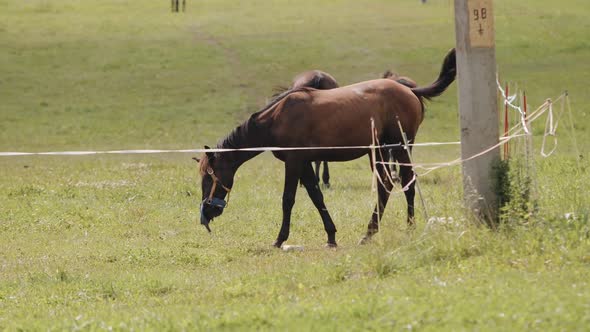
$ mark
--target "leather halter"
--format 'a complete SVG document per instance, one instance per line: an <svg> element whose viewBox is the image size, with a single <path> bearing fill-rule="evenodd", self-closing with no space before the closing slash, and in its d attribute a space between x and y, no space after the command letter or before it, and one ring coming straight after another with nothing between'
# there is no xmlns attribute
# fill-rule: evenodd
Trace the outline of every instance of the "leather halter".
<svg viewBox="0 0 590 332"><path fill-rule="evenodd" d="M218 204L213 204L214 205L218 205L223 208L226 207L229 202L230 192L231 192L231 188L226 187L216 175L211 167L207 167L207 173L211 176L213 180L213 184L211 190L210 189L210 194L206 202L206 204L211 204L216 202L217 200ZM227 202L222 199L216 198L213 197L216 187L218 183L227 193Z"/></svg>

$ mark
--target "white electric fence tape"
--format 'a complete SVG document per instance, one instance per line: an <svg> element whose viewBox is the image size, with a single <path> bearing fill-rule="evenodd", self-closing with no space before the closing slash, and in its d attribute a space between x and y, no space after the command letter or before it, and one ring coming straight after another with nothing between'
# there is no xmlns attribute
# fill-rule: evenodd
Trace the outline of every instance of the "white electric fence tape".
<svg viewBox="0 0 590 332"><path fill-rule="evenodd" d="M140 150L117 150L95 151L65 151L43 152L0 152L0 157L19 156L74 156L108 154L149 154L172 153L192 153L219 152L258 151L262 152L269 151L323 150L356 149L365 149L373 151L372 162L382 164L392 164L400 166L410 166L426 170L420 176L425 175L439 168L453 166L471 160L487 153L497 148L509 140L531 134L527 128L526 122L532 123L548 110L548 115L540 154L544 157L548 157L556 150L557 144L556 132L559 122L554 120L552 104L567 96L566 92L553 101L548 99L540 106L526 117L522 109L512 103L516 99L516 94L506 97L504 91L497 80L498 87L504 99L504 103L519 112L521 116L521 122L510 129L506 136L500 137L498 143L478 153L463 159L459 158L448 162L426 163L404 163L380 161L375 160L375 149L379 149L396 148L404 148L404 144L391 144L379 145L378 141L373 138L373 144L366 146L343 146L321 147L264 147L229 149L220 148L204 149L184 149L164 150L160 149ZM448 145L460 145L462 142L449 142L407 143L413 147L418 146L422 147ZM547 136L554 136L554 145L551 151L545 153L545 142ZM407 190L408 184L401 190ZM377 173L377 180L382 181ZM412 179L411 183L416 179Z"/></svg>

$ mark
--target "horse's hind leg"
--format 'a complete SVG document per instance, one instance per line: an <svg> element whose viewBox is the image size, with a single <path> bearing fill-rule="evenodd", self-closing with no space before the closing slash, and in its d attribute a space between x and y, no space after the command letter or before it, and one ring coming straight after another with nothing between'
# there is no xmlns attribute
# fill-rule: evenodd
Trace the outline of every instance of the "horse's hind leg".
<svg viewBox="0 0 590 332"><path fill-rule="evenodd" d="M393 164L394 159L395 160L393 156L393 149L389 149L388 152L388 161L392 164L389 164L389 171L394 182L394 183L398 183L400 182L400 178L398 175L397 169L395 164Z"/></svg>
<svg viewBox="0 0 590 332"><path fill-rule="evenodd" d="M376 205L370 221L368 225L368 229L366 235L360 240L359 244L363 244L369 241L373 235L377 233L379 229L379 222L383 215L384 210L387 204L393 185L387 175L388 169L386 166L380 163L377 163L376 170L380 176L381 180L378 180L378 202ZM381 161L378 157L377 162Z"/></svg>
<svg viewBox="0 0 590 332"><path fill-rule="evenodd" d="M324 203L323 195L314 176L314 171L310 163L305 165L302 174L302 182L307 190L308 194L315 206L318 210L322 219L326 233L328 238L327 243L327 247L335 247L337 246L335 238L336 228L328 211Z"/></svg>
<svg viewBox="0 0 590 332"><path fill-rule="evenodd" d="M323 165L324 167L322 175L322 181L326 188L330 188L330 182L329 184L330 177L329 173L328 162L324 160Z"/></svg>
<svg viewBox="0 0 590 332"><path fill-rule="evenodd" d="M407 204L407 222L409 227L414 227L414 209L415 187L416 180L414 172L412 166L400 166L400 170L401 184L403 188L406 188L404 192ZM398 161L401 163L409 164L411 163L409 155L411 151L408 152L404 151L399 153Z"/></svg>

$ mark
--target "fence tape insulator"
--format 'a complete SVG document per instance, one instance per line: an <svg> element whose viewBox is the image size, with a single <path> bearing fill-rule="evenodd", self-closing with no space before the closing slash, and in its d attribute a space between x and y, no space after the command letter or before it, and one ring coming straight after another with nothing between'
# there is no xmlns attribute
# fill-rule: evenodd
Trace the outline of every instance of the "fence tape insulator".
<svg viewBox="0 0 590 332"><path fill-rule="evenodd" d="M496 80L497 86L499 90L504 101L504 105L507 105L516 110L520 113L520 119L522 123L525 133L530 134L527 128L526 123L526 115L525 113L520 106L517 106L512 103L517 99L517 94L506 96L505 92L502 88L500 84L498 74L496 76Z"/></svg>
<svg viewBox="0 0 590 332"><path fill-rule="evenodd" d="M558 121L556 121L554 126L552 103L550 101L549 106L548 114L545 127L545 132L543 136L542 144L540 152L543 157L548 157L553 154L557 147L557 143L556 132L558 125ZM549 152L545 152L545 145L547 136L552 136L554 141L553 148Z"/></svg>

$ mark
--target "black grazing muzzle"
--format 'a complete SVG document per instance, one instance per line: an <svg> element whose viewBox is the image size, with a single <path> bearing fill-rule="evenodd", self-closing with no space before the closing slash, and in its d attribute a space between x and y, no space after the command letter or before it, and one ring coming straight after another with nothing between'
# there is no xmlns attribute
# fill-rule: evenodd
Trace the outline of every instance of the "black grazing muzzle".
<svg viewBox="0 0 590 332"><path fill-rule="evenodd" d="M213 184L210 192L209 197L203 200L200 206L200 223L205 226L208 232L211 232L209 225L212 219L222 214L223 210L227 205L229 201L229 195L232 189L224 186L214 173L213 169L209 167L206 172L211 176L213 180ZM213 197L216 187L218 183L227 193L228 199L227 203L224 199Z"/></svg>
<svg viewBox="0 0 590 332"><path fill-rule="evenodd" d="M220 198L212 197L214 198L207 198L203 200L200 206L200 223L205 226L209 233L211 231L209 225L210 221L215 217L220 216L227 204L227 202ZM205 209L211 210L213 215L209 217L206 214Z"/></svg>

